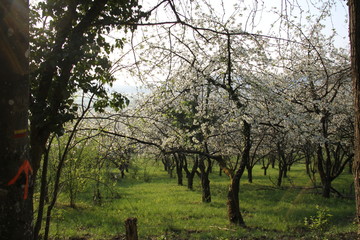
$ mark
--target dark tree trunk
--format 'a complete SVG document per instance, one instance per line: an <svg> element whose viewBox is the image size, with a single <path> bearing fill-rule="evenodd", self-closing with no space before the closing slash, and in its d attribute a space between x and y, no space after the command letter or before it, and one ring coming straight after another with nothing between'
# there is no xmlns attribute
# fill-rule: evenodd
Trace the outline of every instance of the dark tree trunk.
<svg viewBox="0 0 360 240"><path fill-rule="evenodd" d="M285 158L285 154L283 149L280 143L277 143L278 162L278 173L277 186L280 187L282 183L282 180L284 176L286 167L285 163L286 159Z"/></svg>
<svg viewBox="0 0 360 240"><path fill-rule="evenodd" d="M287 178L287 173L289 169L286 165L283 167L283 177L286 178Z"/></svg>
<svg viewBox="0 0 360 240"><path fill-rule="evenodd" d="M34 240L38 239L39 233L42 225L44 208L46 199L48 194L48 185L47 176L48 168L49 152L51 147L52 141L54 138L53 136L49 142L49 143L45 153L43 161L43 165L41 177L40 190L40 196L39 200L38 213L36 223L34 229Z"/></svg>
<svg viewBox="0 0 360 240"><path fill-rule="evenodd" d="M270 165L270 161L266 166L263 166L264 173L263 171L264 176L268 175L267 174L267 171Z"/></svg>
<svg viewBox="0 0 360 240"><path fill-rule="evenodd" d="M172 158L170 156L166 155L164 155L163 158L164 167L165 171L167 171L169 175L170 178L173 178L173 170L175 166L174 165L172 161Z"/></svg>
<svg viewBox="0 0 360 240"><path fill-rule="evenodd" d="M245 223L242 216L240 209L239 197L240 181L241 176L238 175L233 177L230 181L230 183L227 196L227 201L228 215L230 223L241 226L245 226Z"/></svg>
<svg viewBox="0 0 360 240"><path fill-rule="evenodd" d="M270 160L271 162L271 166L273 170L275 168L276 158L275 157L271 157Z"/></svg>
<svg viewBox="0 0 360 240"><path fill-rule="evenodd" d="M310 163L306 158L305 166L306 164L306 172L309 177L311 175L310 168Z"/></svg>
<svg viewBox="0 0 360 240"><path fill-rule="evenodd" d="M183 167L184 163L183 162L183 158L177 154L173 154L173 155L175 161L176 167L177 179L178 185L182 186L183 184Z"/></svg>
<svg viewBox="0 0 360 240"><path fill-rule="evenodd" d="M248 176L248 182L251 183L253 182L253 176L252 172L253 168L252 166L248 166L247 169L247 174L248 172L247 178Z"/></svg>
<svg viewBox="0 0 360 240"><path fill-rule="evenodd" d="M209 165L208 167L209 171L208 169L209 173L211 173L213 172L213 162L210 160L208 161Z"/></svg>
<svg viewBox="0 0 360 240"><path fill-rule="evenodd" d="M251 139L250 140L251 134L251 125L244 121L244 125L243 134L245 145L244 150L242 154L242 159L239 168L236 172L231 178L231 180L228 192L227 199L228 215L230 223L244 227L245 225L240 209L239 195L240 185L240 180L250 159Z"/></svg>
<svg viewBox="0 0 360 240"><path fill-rule="evenodd" d="M331 180L329 174L329 168L328 163L329 165L329 160L327 160L325 161L323 154L322 148L319 144L317 152L318 164L318 170L322 184L322 190L323 188L322 195L325 198L330 198Z"/></svg>
<svg viewBox="0 0 360 240"><path fill-rule="evenodd" d="M309 177L311 177L311 156L309 154L305 153L305 158L306 172Z"/></svg>
<svg viewBox="0 0 360 240"><path fill-rule="evenodd" d="M322 196L325 198L330 198L331 188L331 181L329 179L325 179L323 183L321 184L323 185L322 188Z"/></svg>
<svg viewBox="0 0 360 240"><path fill-rule="evenodd" d="M196 158L194 159L194 163L192 168L191 171L189 171L188 166L187 159L185 155L183 156L184 160L184 165L183 169L184 169L186 173L187 183L187 187L189 190L193 190L193 182L198 166L198 159Z"/></svg>
<svg viewBox="0 0 360 240"><path fill-rule="evenodd" d="M267 174L267 169L268 169L271 163L269 158L267 162L265 165L265 161L263 158L262 163L263 167L262 168L264 171L264 176L268 175Z"/></svg>
<svg viewBox="0 0 360 240"><path fill-rule="evenodd" d="M348 0L349 12L349 30L351 49L351 58L352 76L355 113L355 124L354 151L355 155L353 163L354 185L355 189L356 207L356 211L358 226L358 234L360 234L360 2L357 0Z"/></svg>
<svg viewBox="0 0 360 240"><path fill-rule="evenodd" d="M202 191L202 202L206 202L207 203L211 202L211 194L210 187L209 172L209 168L206 168L205 163L205 158L202 156L200 156L199 163L200 174Z"/></svg>
<svg viewBox="0 0 360 240"><path fill-rule="evenodd" d="M191 175L187 175L187 187L189 190L193 190L193 182L195 174Z"/></svg>
<svg viewBox="0 0 360 240"><path fill-rule="evenodd" d="M28 240L32 239L33 231L32 221L33 217L32 194L33 196L33 180L32 162L29 156L28 119L29 97L29 78L28 71L29 62L27 58L29 55L29 6L27 1L22 0L0 1L0 103L0 175L0 238L12 240Z"/></svg>
<svg viewBox="0 0 360 240"><path fill-rule="evenodd" d="M167 173L168 169L168 164L166 160L166 157L163 157L161 161L162 161L164 169L164 171L166 171Z"/></svg>
<svg viewBox="0 0 360 240"><path fill-rule="evenodd" d="M202 202L210 203L211 201L211 196L210 185L210 181L208 177L209 176L204 176L201 178L202 192Z"/></svg>
<svg viewBox="0 0 360 240"><path fill-rule="evenodd" d="M282 164L279 164L278 176L277 181L277 186L279 187L282 185L283 173L284 175L283 170Z"/></svg>

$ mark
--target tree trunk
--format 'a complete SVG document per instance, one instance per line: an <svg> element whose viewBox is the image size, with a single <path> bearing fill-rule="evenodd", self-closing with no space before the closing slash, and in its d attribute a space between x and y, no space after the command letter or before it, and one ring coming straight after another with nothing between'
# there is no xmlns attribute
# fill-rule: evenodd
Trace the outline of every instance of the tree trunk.
<svg viewBox="0 0 360 240"><path fill-rule="evenodd" d="M234 177L230 179L230 183L227 196L227 201L228 215L230 223L233 224L241 226L245 226L245 223L243 219L242 215L240 211L239 195L239 191L240 181L241 176L234 176Z"/></svg>
<svg viewBox="0 0 360 240"><path fill-rule="evenodd" d="M211 196L210 185L210 181L208 177L209 176L203 176L201 180L202 190L202 202L209 203L211 202Z"/></svg>
<svg viewBox="0 0 360 240"><path fill-rule="evenodd" d="M176 154L173 155L175 161L176 167L177 179L178 185L182 186L183 184L183 158L179 156Z"/></svg>
<svg viewBox="0 0 360 240"><path fill-rule="evenodd" d="M283 177L286 178L287 178L287 173L289 169L286 164L283 168Z"/></svg>
<svg viewBox="0 0 360 240"><path fill-rule="evenodd" d="M227 199L228 215L230 223L244 227L246 226L241 213L240 208L239 196L240 184L240 180L250 159L251 139L250 140L251 134L251 125L244 121L243 120L244 124L243 135L245 144L244 149L242 155L242 159L239 168L236 172L230 179L231 180L228 192Z"/></svg>
<svg viewBox="0 0 360 240"><path fill-rule="evenodd" d="M349 12L349 30L351 49L351 60L352 76L355 113L355 120L354 151L355 155L353 163L354 185L355 189L356 207L356 211L358 226L358 234L360 234L360 13L360 2L357 0L348 0Z"/></svg>
<svg viewBox="0 0 360 240"><path fill-rule="evenodd" d="M173 173L174 165L171 158L167 155L164 155L164 163L165 161L164 170L165 168L168 173L170 178L173 178Z"/></svg>
<svg viewBox="0 0 360 240"><path fill-rule="evenodd" d="M29 159L28 119L29 97L29 62L27 58L29 54L29 6L27 1L22 0L0 1L0 4L0 88L0 107L1 111L0 118L0 228L0 235L1 239L22 240L31 240L33 233L32 229L33 209L32 199L33 191L33 174L30 157Z"/></svg>
<svg viewBox="0 0 360 240"><path fill-rule="evenodd" d="M247 175L248 179L248 182L251 183L253 182L253 177L252 173L253 167L249 165L248 167L247 165L247 169L248 177Z"/></svg>
<svg viewBox="0 0 360 240"><path fill-rule="evenodd" d="M267 169L268 169L271 163L269 158L267 162L265 165L265 161L263 158L262 163L263 167L262 168L264 171L264 176L268 175L267 174Z"/></svg>
<svg viewBox="0 0 360 240"><path fill-rule="evenodd" d="M200 174L202 190L202 202L206 202L207 203L211 202L211 195L210 186L209 173L209 169L206 169L206 167L204 161L204 157L202 156L200 156L199 163Z"/></svg>
<svg viewBox="0 0 360 240"><path fill-rule="evenodd" d="M187 187L189 190L193 190L193 182L195 174L191 174L193 175L187 175Z"/></svg>
<svg viewBox="0 0 360 240"><path fill-rule="evenodd" d="M283 166L282 168L281 164L279 164L279 169L277 182L277 186L280 187L281 187L282 183L283 173Z"/></svg>
<svg viewBox="0 0 360 240"><path fill-rule="evenodd" d="M186 173L187 183L187 187L189 190L193 190L193 182L198 166L198 159L196 158L194 159L194 163L192 168L190 172L188 169L188 166L186 156L182 156L184 157L184 165L183 169L184 169Z"/></svg>
<svg viewBox="0 0 360 240"><path fill-rule="evenodd" d="M162 161L164 169L164 171L166 171L167 173L168 169L168 166L167 161L165 156L164 156L161 161Z"/></svg>
<svg viewBox="0 0 360 240"><path fill-rule="evenodd" d="M277 186L280 187L282 183L282 179L286 176L286 167L287 169L286 162L286 158L285 153L283 147L279 141L277 144L277 145L278 163L279 161L278 166L279 170L278 177Z"/></svg>
<svg viewBox="0 0 360 240"><path fill-rule="evenodd" d="M49 142L49 143L44 156L42 172L41 176L40 191L40 196L39 200L38 213L36 223L34 229L34 240L37 240L39 235L40 230L42 225L44 208L47 195L48 184L47 179L48 166L49 154L50 148L55 135L54 135Z"/></svg>
<svg viewBox="0 0 360 240"><path fill-rule="evenodd" d="M327 166L328 162L329 161L325 161L324 158L322 148L319 144L318 148L317 153L318 162L317 160L318 170L322 184L322 190L323 188L322 196L325 198L329 198L330 196L331 182L330 177L328 171L329 167ZM325 168L324 166L325 163Z"/></svg>
<svg viewBox="0 0 360 240"><path fill-rule="evenodd" d="M311 156L309 154L305 153L305 158L306 172L308 176L311 176L311 169L310 171L311 167Z"/></svg>
<svg viewBox="0 0 360 240"><path fill-rule="evenodd" d="M322 190L323 190L322 192L322 196L325 198L330 198L331 188L331 180L327 179L322 183L323 185Z"/></svg>
<svg viewBox="0 0 360 240"><path fill-rule="evenodd" d="M271 157L270 160L271 162L271 166L273 170L275 168L276 158L275 157Z"/></svg>

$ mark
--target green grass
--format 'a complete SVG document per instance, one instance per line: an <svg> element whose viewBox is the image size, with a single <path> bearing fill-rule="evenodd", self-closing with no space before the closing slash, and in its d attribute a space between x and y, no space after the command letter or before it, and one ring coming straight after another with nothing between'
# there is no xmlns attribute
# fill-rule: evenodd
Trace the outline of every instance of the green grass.
<svg viewBox="0 0 360 240"><path fill-rule="evenodd" d="M240 193L240 202L243 215L248 228L242 229L229 225L227 218L226 197L229 179L226 175L219 176L217 169L211 176L212 203L206 204L201 202L200 182L196 177L194 191L187 190L186 186L178 186L175 178L170 179L160 166L155 166L148 164L145 169L138 169L136 173L130 171L126 178L118 181L115 188L119 196L113 195L104 188L102 193L104 197L102 206L95 206L92 202L92 189L80 194L77 203L78 208L74 209L67 206L67 200L65 194L61 197L54 212L51 233L52 238L65 239L77 237L86 237L86 239L108 239L125 234L124 221L129 217L136 217L138 221L138 231L140 239L253 239L259 238L266 239L312 239L316 234L305 227L304 218L316 215L316 204L328 208L331 215L329 230L323 234L329 239L337 234L357 231L353 222L355 214L355 204L353 199L346 199L334 197L324 200L314 189L303 189L303 187L311 187L312 183L306 175L303 165L294 166L289 173L289 178L284 180L283 188L276 188L272 182L276 181L277 169L268 169L268 176L264 176L260 166L255 166L253 183L247 183L246 173L242 179ZM335 180L333 184L338 191L349 194L352 178L350 174L344 173L339 179Z"/></svg>

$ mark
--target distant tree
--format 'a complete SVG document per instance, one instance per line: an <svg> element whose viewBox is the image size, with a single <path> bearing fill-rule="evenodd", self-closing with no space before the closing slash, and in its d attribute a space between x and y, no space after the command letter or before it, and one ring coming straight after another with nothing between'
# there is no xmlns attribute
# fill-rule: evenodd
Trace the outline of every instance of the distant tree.
<svg viewBox="0 0 360 240"><path fill-rule="evenodd" d="M289 127L298 129L299 133L302 137L298 140L304 143L306 142L306 138L316 145L317 170L320 176L323 189L323 196L327 198L330 197L331 188L331 182L341 174L344 168L351 160L353 156L352 145L352 127L351 119L353 114L351 110L352 106L351 100L349 97L351 92L349 72L350 68L347 58L346 51L336 48L332 43L332 38L325 38L321 33L321 27L315 25L307 37L304 32L300 29L300 37L306 41L306 45L299 45L293 48L293 53L287 57L288 67L287 74L292 78L289 82L286 92L288 101L294 104L295 115L291 114L286 117L290 124Z"/></svg>
<svg viewBox="0 0 360 240"><path fill-rule="evenodd" d="M1 111L0 118L0 235L1 239L26 240L32 239L32 226L33 202L31 193L34 179L33 177L32 162L29 156L28 119L29 95L29 31L28 27L29 19L29 1L19 0L0 2L0 102L0 107Z"/></svg>

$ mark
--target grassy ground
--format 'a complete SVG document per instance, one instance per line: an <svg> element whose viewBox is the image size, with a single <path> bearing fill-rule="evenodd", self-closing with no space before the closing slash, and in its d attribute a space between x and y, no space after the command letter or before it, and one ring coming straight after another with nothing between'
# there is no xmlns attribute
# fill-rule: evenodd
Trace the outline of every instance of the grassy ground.
<svg viewBox="0 0 360 240"><path fill-rule="evenodd" d="M219 176L217 171L211 175L212 202L208 204L202 203L199 181L195 180L195 191L190 191L184 186L177 186L176 179L172 179L159 167L146 163L147 167L130 172L125 179L118 180L114 188L118 194L111 194L105 187L102 192L104 197L101 206L96 206L91 202L92 190L80 194L75 209L68 207L66 196L62 196L54 212L51 233L52 239L121 239L125 232L124 221L129 217L136 217L138 221L138 230L140 239L305 239L353 239L356 227L354 223L355 208L353 199L333 197L329 199L324 199L315 192L320 190L303 188L313 186L304 172L304 165L294 166L289 173L289 178L284 180L284 188L276 188L273 183L276 179L277 169L268 170L268 176L264 176L260 166L255 166L253 183L249 183L244 175L241 184L240 203L247 228L242 229L229 225L227 218L226 198L228 179L225 175ZM318 217L321 226L317 229L311 230L304 223L304 219L318 214L317 205L322 209L328 209L327 213L331 214L328 226ZM337 190L345 195L350 195L352 176L345 173L332 184ZM323 224L325 229L320 229Z"/></svg>

